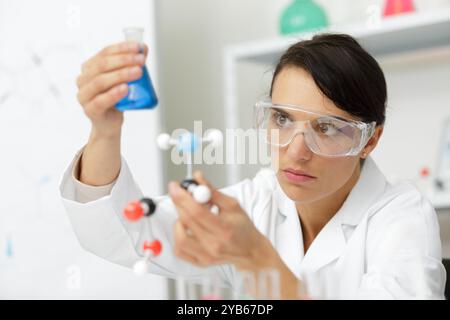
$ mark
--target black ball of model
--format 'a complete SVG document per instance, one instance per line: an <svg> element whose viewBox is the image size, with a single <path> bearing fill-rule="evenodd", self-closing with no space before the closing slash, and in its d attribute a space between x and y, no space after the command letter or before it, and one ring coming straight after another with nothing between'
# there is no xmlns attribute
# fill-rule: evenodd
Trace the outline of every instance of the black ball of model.
<svg viewBox="0 0 450 320"><path fill-rule="evenodd" d="M192 179L184 179L180 184L180 186L192 194L192 195L197 202L203 204L208 203L211 198L211 192L209 188L205 185L200 185L196 180Z"/></svg>

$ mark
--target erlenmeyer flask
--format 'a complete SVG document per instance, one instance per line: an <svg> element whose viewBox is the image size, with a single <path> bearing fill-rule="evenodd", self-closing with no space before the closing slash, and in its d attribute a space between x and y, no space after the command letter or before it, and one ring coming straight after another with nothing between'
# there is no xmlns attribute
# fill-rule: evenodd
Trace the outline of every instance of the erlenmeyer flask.
<svg viewBox="0 0 450 320"><path fill-rule="evenodd" d="M120 101L116 106L117 109L121 111L130 110L153 109L158 103L158 100L154 89L146 66L144 64L143 69L143 74L141 78L132 82L128 83L129 89L128 95ZM124 28L125 39L128 41L133 41L137 42L142 43L143 33L144 30L141 28Z"/></svg>

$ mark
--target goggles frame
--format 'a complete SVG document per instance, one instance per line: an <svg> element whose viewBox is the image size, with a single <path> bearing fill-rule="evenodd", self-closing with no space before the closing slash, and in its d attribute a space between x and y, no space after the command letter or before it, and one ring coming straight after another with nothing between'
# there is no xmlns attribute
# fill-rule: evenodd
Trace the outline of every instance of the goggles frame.
<svg viewBox="0 0 450 320"><path fill-rule="evenodd" d="M334 155L329 155L315 151L306 143L309 149L314 153L321 156L332 157L337 157L354 156L360 153L375 132L376 122L367 123L362 121L348 119L331 114L323 113L319 113L300 106L288 104L273 104L269 98L256 103L254 106L254 118L255 128L260 131L265 119L265 110L272 109L276 109L292 111L298 111L317 116L335 119L347 123L352 126L357 128L361 133L360 141L359 145L352 147L349 151L344 154ZM265 142L271 145L282 147L288 146L298 134L299 132L304 134L304 130L296 129L288 142L284 144L274 144L266 140ZM305 120L304 122L308 123L311 128L311 120ZM261 110L263 115L261 117Z"/></svg>

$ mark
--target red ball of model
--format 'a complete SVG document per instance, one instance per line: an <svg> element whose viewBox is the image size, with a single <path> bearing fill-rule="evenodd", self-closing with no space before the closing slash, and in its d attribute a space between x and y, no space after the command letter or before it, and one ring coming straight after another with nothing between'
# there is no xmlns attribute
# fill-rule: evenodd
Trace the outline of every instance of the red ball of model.
<svg viewBox="0 0 450 320"><path fill-rule="evenodd" d="M128 204L124 210L124 214L126 218L130 221L137 221L143 217L144 215L144 210L140 202L141 201L133 201Z"/></svg>
<svg viewBox="0 0 450 320"><path fill-rule="evenodd" d="M158 256L161 253L162 249L162 245L160 241L159 240L155 240L151 242L149 241L145 241L143 245L143 249L144 251L148 250L152 251L154 256Z"/></svg>

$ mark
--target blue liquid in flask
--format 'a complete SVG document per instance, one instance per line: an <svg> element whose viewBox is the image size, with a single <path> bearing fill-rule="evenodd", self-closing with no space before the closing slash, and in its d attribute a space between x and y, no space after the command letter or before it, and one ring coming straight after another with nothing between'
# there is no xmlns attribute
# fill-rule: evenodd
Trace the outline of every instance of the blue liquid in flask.
<svg viewBox="0 0 450 320"><path fill-rule="evenodd" d="M142 77L139 79L128 83L128 95L117 103L116 108L121 111L132 110L153 109L159 103L149 74L146 66L144 64ZM139 28L128 28L124 30L126 40L142 43L142 37L143 29Z"/></svg>

